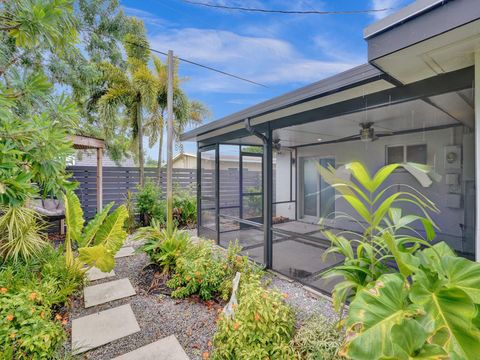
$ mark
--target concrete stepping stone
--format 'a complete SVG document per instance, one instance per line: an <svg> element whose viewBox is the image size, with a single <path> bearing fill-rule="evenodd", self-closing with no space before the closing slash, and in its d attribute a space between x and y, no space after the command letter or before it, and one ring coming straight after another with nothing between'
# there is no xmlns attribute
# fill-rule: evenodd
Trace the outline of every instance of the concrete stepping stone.
<svg viewBox="0 0 480 360"><path fill-rule="evenodd" d="M172 335L165 338L155 342L139 348L135 350L120 356L111 360L189 360L189 358L180 344L174 335Z"/></svg>
<svg viewBox="0 0 480 360"><path fill-rule="evenodd" d="M116 258L120 258L134 255L135 254L135 250L133 247L129 246L125 247L120 248L120 249L114 257Z"/></svg>
<svg viewBox="0 0 480 360"><path fill-rule="evenodd" d="M87 278L90 281L94 281L115 276L115 272L113 270L107 273L105 272L103 272L99 269L95 267L92 267L86 272Z"/></svg>
<svg viewBox="0 0 480 360"><path fill-rule="evenodd" d="M129 279L127 277L122 279L116 280L96 285L90 286L84 288L84 298L85 308L128 297L136 294L136 293Z"/></svg>
<svg viewBox="0 0 480 360"><path fill-rule="evenodd" d="M140 329L130 305L128 304L76 319L72 320L72 347L73 355L79 354L140 331Z"/></svg>

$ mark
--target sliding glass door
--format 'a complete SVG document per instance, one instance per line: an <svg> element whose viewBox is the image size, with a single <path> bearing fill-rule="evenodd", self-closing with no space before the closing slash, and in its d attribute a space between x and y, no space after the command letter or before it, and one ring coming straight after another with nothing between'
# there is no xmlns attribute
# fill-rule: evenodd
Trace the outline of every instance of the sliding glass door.
<svg viewBox="0 0 480 360"><path fill-rule="evenodd" d="M318 169L318 164L324 167L335 166L335 158L329 158L307 157L305 158L301 158L301 176L302 180L300 185L301 197L300 218L310 222L318 222L319 219L323 218L332 217L335 210L335 191L332 187L328 185L320 175Z"/></svg>

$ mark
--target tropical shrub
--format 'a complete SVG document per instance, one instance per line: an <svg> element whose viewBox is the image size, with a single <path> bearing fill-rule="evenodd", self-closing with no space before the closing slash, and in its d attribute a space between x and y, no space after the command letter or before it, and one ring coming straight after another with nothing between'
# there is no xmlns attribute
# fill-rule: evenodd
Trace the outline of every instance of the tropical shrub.
<svg viewBox="0 0 480 360"><path fill-rule="evenodd" d="M13 292L6 288L0 288L0 347L2 350L2 359L47 359L52 358L66 337L60 322L52 319L52 313L49 307L42 302L43 294L37 292L27 291Z"/></svg>
<svg viewBox="0 0 480 360"><path fill-rule="evenodd" d="M292 345L295 350L297 357L302 360L338 360L343 359L337 354L343 342L343 335L342 331L338 329L336 323L327 319L320 315L314 315L304 323L301 326L297 331L292 341Z"/></svg>
<svg viewBox="0 0 480 360"><path fill-rule="evenodd" d="M156 220L152 220L152 225L149 227L145 227L138 230L133 239L136 240L145 239L145 243L139 248L148 255L151 261L161 266L164 274L169 274L176 269L178 259L186 250L191 244L189 236L187 232L174 229L171 233L166 229L162 229L160 225Z"/></svg>
<svg viewBox="0 0 480 360"><path fill-rule="evenodd" d="M212 242L203 241L198 243L190 245L176 261L176 267L171 279L166 284L173 289L172 297L184 298L197 293L202 299L207 300L217 296L226 301L230 297L232 286L232 281L237 271L242 272L242 276L248 277L260 271L255 265L250 264L247 257L238 255L241 248L236 244L230 244L226 257Z"/></svg>
<svg viewBox="0 0 480 360"><path fill-rule="evenodd" d="M66 324L66 320L59 314L54 315L52 309L63 305L72 294L83 284L84 272L67 266L65 260L62 249L55 249L50 245L46 245L38 256L26 260L16 261L10 260L0 265L0 354L2 359L49 359L56 358L57 351L66 338L66 334L60 324Z"/></svg>
<svg viewBox="0 0 480 360"><path fill-rule="evenodd" d="M197 205L196 196L189 191L175 191L173 199L173 215L176 226L194 227L197 221Z"/></svg>
<svg viewBox="0 0 480 360"><path fill-rule="evenodd" d="M238 306L235 310L234 317L229 318L222 313L219 318L217 330L213 340L214 348L213 359L223 360L248 359L281 359L289 360L294 358L294 353L290 344L295 328L295 319L293 311L284 301L282 294L264 287L258 277L241 278L238 296Z"/></svg>
<svg viewBox="0 0 480 360"><path fill-rule="evenodd" d="M140 215L143 226L149 226L153 218L162 224L166 224L166 205L161 199L161 189L155 185L152 181L148 180L143 187L139 187L136 196L137 211Z"/></svg>
<svg viewBox="0 0 480 360"><path fill-rule="evenodd" d="M34 210L24 207L2 207L0 211L0 257L4 259L12 259L15 261L22 259L28 259L39 255L42 249L46 244L45 237L42 233L45 227L43 220Z"/></svg>
<svg viewBox="0 0 480 360"><path fill-rule="evenodd" d="M332 268L322 275L326 278L340 276L345 279L335 286L333 292L334 305L337 310L349 299L371 282L376 280L383 274L396 271L389 263L395 259L395 255L407 256L415 251L422 245L428 245L430 240L434 238L436 225L430 217L430 213L439 211L435 204L411 186L394 184L395 188L399 186L405 188L397 193L392 191L393 186L384 184L390 175L397 169L402 167L413 174L425 185L431 184L427 167L416 164L393 164L382 167L374 176L370 176L368 171L362 164L354 162L344 166L350 172L354 180L346 180L342 177L337 177L337 171L333 167L325 168L319 165L318 168L323 179L334 187L344 201L349 204L357 217L343 213L337 214L336 219L346 218L353 221L362 229L362 233L347 231L337 234L330 231L324 231L324 235L331 241L331 246L323 255L338 254L345 258L342 264ZM402 204L408 204L417 210L418 214L404 214L398 206ZM423 230L425 237L421 236L420 232L412 227L417 223Z"/></svg>
<svg viewBox="0 0 480 360"><path fill-rule="evenodd" d="M126 208L128 213L128 217L125 222L125 228L128 233L131 234L135 231L137 227L136 212L135 198L133 193L129 190L128 190L126 195L125 196L124 205Z"/></svg>
<svg viewBox="0 0 480 360"><path fill-rule="evenodd" d="M351 359L477 359L480 352L479 310L480 306L480 264L456 256L446 243L440 242L432 246L429 242L435 237L435 225L429 216L429 211L437 211L435 205L415 190L396 192L388 196L388 186L381 187L392 171L400 166L408 168L411 164L389 165L379 170L372 178L361 164L354 163L347 166L351 171L356 183L335 178L333 169L319 169L326 180L332 184L366 224L364 234L352 240L326 232L333 245L328 252L346 254L345 263L328 272L326 276L334 274L343 276L345 280L337 285L334 290L337 306L347 298L347 292L351 293L351 302L345 322L347 336L339 354ZM406 202L416 207L422 215L403 215L401 210L393 205ZM411 225L417 221L424 227L425 239ZM421 177L427 173L427 169L414 166L413 173ZM386 271L370 271L382 262ZM393 262L394 266L385 267L386 260ZM350 243L356 242L356 252Z"/></svg>
<svg viewBox="0 0 480 360"><path fill-rule="evenodd" d="M128 216L128 212L124 205L120 205L119 207L109 214L110 210L114 204L113 202L109 204L101 211L84 227L83 211L78 198L73 191L68 191L64 194L66 231L65 242L65 255L67 264L71 266L75 265L73 256L72 241L77 245L79 254L76 260L77 265L86 265L90 267L94 266L102 271L107 272L111 271L115 265L114 255L120 250L126 238L127 234L124 228L124 223Z"/></svg>
<svg viewBox="0 0 480 360"><path fill-rule="evenodd" d="M0 266L0 287L7 288L10 292L35 291L43 294L42 301L46 305L51 306L64 304L71 295L83 284L84 278L84 272L76 268L68 267L66 264L62 248L56 249L47 244L37 256L27 260L23 260L18 262L8 261Z"/></svg>
<svg viewBox="0 0 480 360"><path fill-rule="evenodd" d="M480 301L480 264L456 256L446 244L442 242L423 250L419 250L407 260L401 259L409 268L398 273L386 274L360 291L351 302L349 312L345 322L348 335L340 353L352 359L410 359L414 358L433 359L477 359L480 352L480 330L478 324Z"/></svg>

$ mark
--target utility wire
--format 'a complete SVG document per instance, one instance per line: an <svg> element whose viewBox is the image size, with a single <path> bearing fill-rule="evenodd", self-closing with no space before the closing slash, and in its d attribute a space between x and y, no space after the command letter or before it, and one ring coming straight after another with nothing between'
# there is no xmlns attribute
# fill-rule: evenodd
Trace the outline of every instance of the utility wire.
<svg viewBox="0 0 480 360"><path fill-rule="evenodd" d="M213 8L228 10L232 10L250 12L266 13L287 14L319 15L342 15L359 14L381 12L387 11L393 9L391 8L371 9L359 10L333 11L305 10L283 10L275 9L253 8L242 7L222 5L201 2L189 0L181 0L184 2L189 4Z"/></svg>
<svg viewBox="0 0 480 360"><path fill-rule="evenodd" d="M227 76L243 81L256 85L263 87L268 88L268 86L240 76L233 74L205 65L196 62L183 58L177 56L173 56L177 59L182 62L197 66ZM155 49L136 43L128 41L124 41L129 44L147 49L153 52L168 56L168 53Z"/></svg>
<svg viewBox="0 0 480 360"><path fill-rule="evenodd" d="M214 72L246 82L259 86L266 88L268 88L268 86L252 80L221 70L205 65L183 58L177 56L173 56L180 61L206 69ZM146 49L150 50L152 52L168 56L168 53L140 44L133 42L129 41L125 41L126 43ZM93 33L93 30L84 28L83 30ZM113 39L112 37L109 38Z"/></svg>

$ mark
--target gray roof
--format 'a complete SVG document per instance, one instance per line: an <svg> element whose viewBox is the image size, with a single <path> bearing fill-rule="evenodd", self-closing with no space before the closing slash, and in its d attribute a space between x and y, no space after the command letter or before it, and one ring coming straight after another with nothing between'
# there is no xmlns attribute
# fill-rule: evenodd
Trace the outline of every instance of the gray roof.
<svg viewBox="0 0 480 360"><path fill-rule="evenodd" d="M436 6L444 4L447 0L417 0L407 6L384 18L370 25L364 29L364 38L367 39L380 33L388 30L393 27L420 15Z"/></svg>
<svg viewBox="0 0 480 360"><path fill-rule="evenodd" d="M219 119L187 132L181 135L181 141L193 139L198 135L207 133L211 131L243 121L247 118L251 118L272 112L316 98L324 96L384 77L384 73L373 66L369 64L364 64L327 78L279 96L240 111Z"/></svg>

